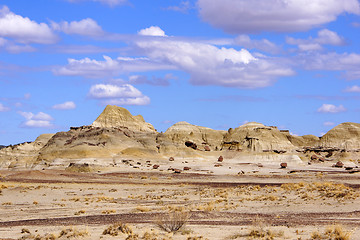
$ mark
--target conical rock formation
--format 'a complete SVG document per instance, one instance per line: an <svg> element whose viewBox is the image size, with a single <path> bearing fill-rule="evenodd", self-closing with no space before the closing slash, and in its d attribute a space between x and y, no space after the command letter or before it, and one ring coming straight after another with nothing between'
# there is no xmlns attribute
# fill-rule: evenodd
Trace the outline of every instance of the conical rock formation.
<svg viewBox="0 0 360 240"><path fill-rule="evenodd" d="M153 126L149 123L145 122L145 121L141 115L135 116L131 115L131 113L126 109L118 106L108 105L99 116L92 124L93 127L108 128L125 127L133 131L150 132L154 132L156 131Z"/></svg>

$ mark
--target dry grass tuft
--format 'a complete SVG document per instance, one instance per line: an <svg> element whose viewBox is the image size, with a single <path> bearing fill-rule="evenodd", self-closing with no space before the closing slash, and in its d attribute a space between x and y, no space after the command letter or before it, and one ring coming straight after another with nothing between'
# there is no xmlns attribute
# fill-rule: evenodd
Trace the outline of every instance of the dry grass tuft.
<svg viewBox="0 0 360 240"><path fill-rule="evenodd" d="M20 238L18 239L26 240L24 239L39 240L47 240L66 239L78 239L87 237L89 234L88 230L77 230L79 229L72 227L68 227L70 228L64 228L58 235L51 233L46 233L45 235L41 235L39 234L35 235L31 234L29 230L24 228L22 229L21 233L26 233L26 235L24 235Z"/></svg>
<svg viewBox="0 0 360 240"><path fill-rule="evenodd" d="M118 236L120 232L121 233L131 235L133 234L133 231L131 227L126 224L122 223L121 221L110 226L106 229L103 231L103 235L105 235Z"/></svg>
<svg viewBox="0 0 360 240"><path fill-rule="evenodd" d="M343 230L342 226L338 225L334 225L328 227L323 234L322 234L317 231L312 233L311 235L311 239L316 240L350 240L351 238L351 232L350 232Z"/></svg>
<svg viewBox="0 0 360 240"><path fill-rule="evenodd" d="M87 229L83 230L78 230L77 228L73 227L68 227L70 228L65 228L60 232L59 237L60 238L74 238L85 237L89 235L89 233Z"/></svg>
<svg viewBox="0 0 360 240"><path fill-rule="evenodd" d="M169 213L165 215L165 214L158 219L157 224L158 227L163 230L170 233L170 232L174 233L178 231L184 227L189 218L190 217L188 212L171 212Z"/></svg>

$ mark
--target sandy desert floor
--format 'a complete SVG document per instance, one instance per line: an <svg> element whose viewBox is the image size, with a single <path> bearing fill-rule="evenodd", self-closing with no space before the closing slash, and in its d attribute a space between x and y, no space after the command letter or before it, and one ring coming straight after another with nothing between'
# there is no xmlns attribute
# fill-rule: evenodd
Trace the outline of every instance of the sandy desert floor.
<svg viewBox="0 0 360 240"><path fill-rule="evenodd" d="M244 173L218 172L210 171L206 172L184 171L180 174L156 169L128 171L120 168L115 170L104 169L95 173L81 173L74 171L49 169L45 170L0 170L0 239L180 239L295 239L337 239L335 238L320 238L330 235L342 235L346 239L360 239L360 231L358 227L360 223L360 173L308 171L293 171L283 170L253 171L254 166L248 166ZM186 223L181 229L175 232L162 230L167 226L172 227Z"/></svg>

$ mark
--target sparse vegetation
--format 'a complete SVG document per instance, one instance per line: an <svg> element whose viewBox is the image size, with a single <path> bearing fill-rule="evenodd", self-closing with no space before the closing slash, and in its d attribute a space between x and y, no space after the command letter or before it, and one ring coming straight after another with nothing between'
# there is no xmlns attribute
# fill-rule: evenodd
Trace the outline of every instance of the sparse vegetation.
<svg viewBox="0 0 360 240"><path fill-rule="evenodd" d="M311 235L311 239L314 240L350 240L351 238L351 232L344 230L342 226L338 225L332 225L334 226L329 226L323 233L319 233L318 231L313 232Z"/></svg>
<svg viewBox="0 0 360 240"><path fill-rule="evenodd" d="M184 227L189 218L189 213L187 212L171 212L167 214L164 214L158 219L157 224L158 227L163 230L170 233L170 232L174 233L178 231Z"/></svg>
<svg viewBox="0 0 360 240"><path fill-rule="evenodd" d="M121 233L131 235L133 234L133 231L131 227L126 224L122 223L121 221L110 226L103 231L103 235L106 235L117 236Z"/></svg>
<svg viewBox="0 0 360 240"><path fill-rule="evenodd" d="M87 211L83 210L80 210L76 212L75 211L74 215L80 215L85 213Z"/></svg>
<svg viewBox="0 0 360 240"><path fill-rule="evenodd" d="M84 238L90 235L87 229L83 230L78 230L77 228L73 227L67 227L69 228L64 228L59 234L49 233L47 233L43 235L37 234L35 235L31 233L28 229L22 229L21 233L25 233L26 234L19 238L19 240L28 240L26 239L33 240L47 240L66 239L75 239Z"/></svg>

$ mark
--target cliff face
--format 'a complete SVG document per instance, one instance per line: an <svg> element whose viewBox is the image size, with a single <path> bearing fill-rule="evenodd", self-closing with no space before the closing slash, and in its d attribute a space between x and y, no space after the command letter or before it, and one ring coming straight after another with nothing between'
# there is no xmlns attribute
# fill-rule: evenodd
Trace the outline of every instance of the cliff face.
<svg viewBox="0 0 360 240"><path fill-rule="evenodd" d="M153 126L149 123L145 122L145 121L141 115L135 116L131 115L131 114L127 109L116 106L108 105L99 116L92 124L93 127L107 128L126 127L130 130L134 131L149 132L154 132L156 131Z"/></svg>

